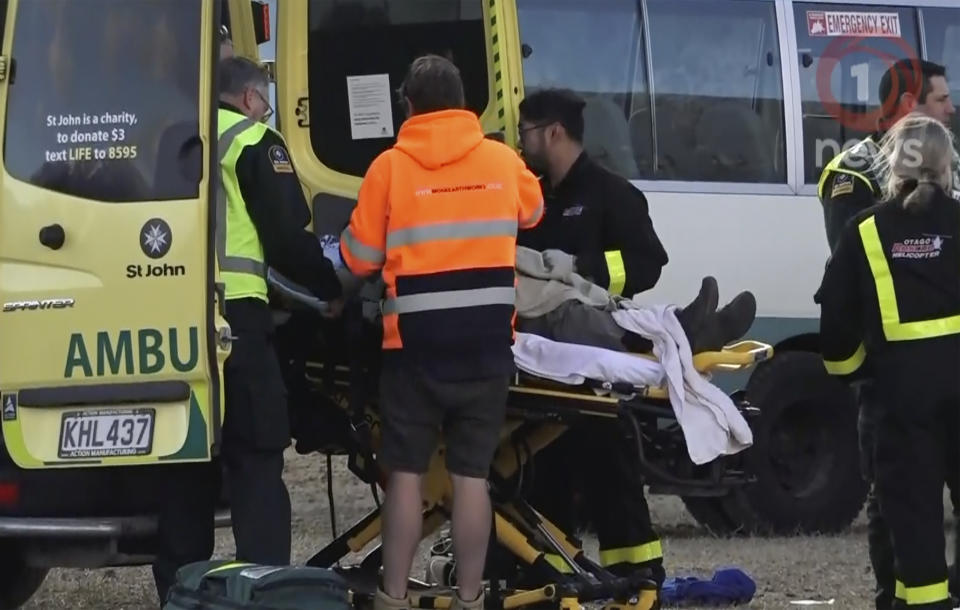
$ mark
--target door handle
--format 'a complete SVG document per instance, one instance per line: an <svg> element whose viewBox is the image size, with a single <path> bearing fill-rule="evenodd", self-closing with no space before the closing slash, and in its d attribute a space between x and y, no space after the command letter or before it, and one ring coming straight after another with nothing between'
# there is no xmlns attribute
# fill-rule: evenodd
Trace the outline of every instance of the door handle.
<svg viewBox="0 0 960 610"><path fill-rule="evenodd" d="M65 241L65 233L61 225L57 223L43 227L40 231L39 236L40 243L47 247L56 250L62 247Z"/></svg>

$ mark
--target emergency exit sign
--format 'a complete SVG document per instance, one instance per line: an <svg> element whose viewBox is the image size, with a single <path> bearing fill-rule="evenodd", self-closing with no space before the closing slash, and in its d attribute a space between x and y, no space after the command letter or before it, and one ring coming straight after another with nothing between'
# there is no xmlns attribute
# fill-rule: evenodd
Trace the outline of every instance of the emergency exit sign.
<svg viewBox="0 0 960 610"><path fill-rule="evenodd" d="M897 38L901 36L899 13L863 12L824 11L807 11L808 32L810 36L825 37L848 36L871 37L884 37Z"/></svg>

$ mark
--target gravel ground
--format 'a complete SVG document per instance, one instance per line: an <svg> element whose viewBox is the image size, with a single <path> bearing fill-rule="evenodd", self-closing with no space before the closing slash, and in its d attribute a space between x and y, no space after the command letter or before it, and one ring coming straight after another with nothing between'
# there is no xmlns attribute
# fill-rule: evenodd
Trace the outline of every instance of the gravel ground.
<svg viewBox="0 0 960 610"><path fill-rule="evenodd" d="M757 583L757 593L750 608L776 608L805 607L791 604L795 600L835 600L833 607L845 610L872 608L872 579L867 552L864 516L860 516L850 532L842 536L724 540L708 536L685 510L677 497L653 496L650 501L653 518L662 537L668 576L691 575L709 577L715 568L734 565L746 571ZM24 608L32 610L75 609L138 609L157 608L156 596L149 567L92 570L52 570L42 588ZM325 462L319 455L299 456L290 451L285 475L293 500L294 562L303 562L331 539L331 531L326 496ZM370 490L347 472L344 460L338 459L334 461L334 483L338 533L374 506ZM234 549L230 530L219 530L215 555L228 558ZM588 548L596 552L595 541L587 540Z"/></svg>

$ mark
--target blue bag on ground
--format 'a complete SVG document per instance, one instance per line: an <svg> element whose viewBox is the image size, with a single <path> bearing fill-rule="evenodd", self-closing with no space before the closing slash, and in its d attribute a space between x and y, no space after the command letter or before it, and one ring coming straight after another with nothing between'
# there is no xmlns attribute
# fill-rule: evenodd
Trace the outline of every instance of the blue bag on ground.
<svg viewBox="0 0 960 610"><path fill-rule="evenodd" d="M176 581L169 593L162 610L352 610L350 592L346 581L334 571L320 568L290 566L276 567L222 560L191 563L178 570Z"/></svg>
<svg viewBox="0 0 960 610"><path fill-rule="evenodd" d="M744 604L751 601L756 591L756 585L752 579L741 570L736 568L724 568L716 571L711 580L704 580L694 577L669 578L665 581L662 588L661 601L664 605L691 605L714 606Z"/></svg>

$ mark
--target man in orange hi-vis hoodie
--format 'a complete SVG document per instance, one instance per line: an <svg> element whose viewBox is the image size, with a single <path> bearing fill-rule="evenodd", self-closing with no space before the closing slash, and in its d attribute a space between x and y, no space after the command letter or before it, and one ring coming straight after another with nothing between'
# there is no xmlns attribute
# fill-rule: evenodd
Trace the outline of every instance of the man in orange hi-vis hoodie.
<svg viewBox="0 0 960 610"><path fill-rule="evenodd" d="M407 581L421 533L421 477L436 446L441 425L445 435L446 461L454 489L452 532L459 585L455 607L482 608L482 575L490 530L491 509L486 480L504 420L510 377L515 369L511 347L514 338L517 229L535 226L544 214L541 186L517 153L502 143L485 138L477 116L466 109L460 73L449 60L431 55L414 60L400 89L409 115L399 131L397 143L372 161L360 189L357 205L341 238L341 259L355 276L382 273L386 294L382 304L384 353L379 402L382 427L381 462L390 472L384 508L383 579L375 599L376 610L408 608Z"/></svg>

